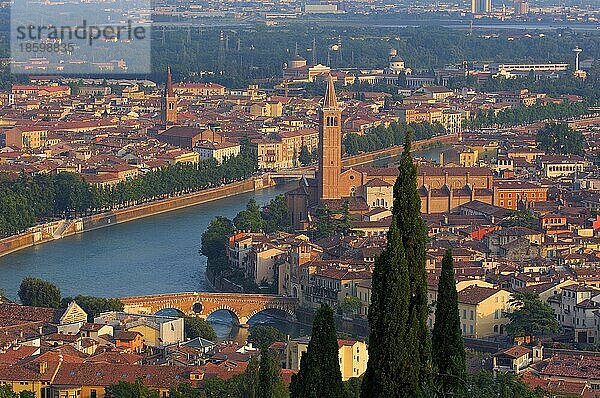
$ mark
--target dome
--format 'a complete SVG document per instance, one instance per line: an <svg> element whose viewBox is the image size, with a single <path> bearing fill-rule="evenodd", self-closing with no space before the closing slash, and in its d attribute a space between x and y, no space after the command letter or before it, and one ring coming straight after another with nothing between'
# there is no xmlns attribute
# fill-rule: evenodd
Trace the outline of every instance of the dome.
<svg viewBox="0 0 600 398"><path fill-rule="evenodd" d="M296 54L290 61L290 67L293 68L298 68L305 67L307 64L307 60L300 56L301 55Z"/></svg>
<svg viewBox="0 0 600 398"><path fill-rule="evenodd" d="M397 55L393 57L390 61L391 62L404 62L403 58Z"/></svg>

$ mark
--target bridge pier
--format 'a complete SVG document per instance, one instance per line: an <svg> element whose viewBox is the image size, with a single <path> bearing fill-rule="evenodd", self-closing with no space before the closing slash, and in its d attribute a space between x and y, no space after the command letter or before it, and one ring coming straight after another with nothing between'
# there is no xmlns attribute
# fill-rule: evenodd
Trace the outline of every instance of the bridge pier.
<svg viewBox="0 0 600 398"><path fill-rule="evenodd" d="M248 318L246 317L241 317L239 318L238 319L237 326L241 328L248 328L250 327L248 323Z"/></svg>

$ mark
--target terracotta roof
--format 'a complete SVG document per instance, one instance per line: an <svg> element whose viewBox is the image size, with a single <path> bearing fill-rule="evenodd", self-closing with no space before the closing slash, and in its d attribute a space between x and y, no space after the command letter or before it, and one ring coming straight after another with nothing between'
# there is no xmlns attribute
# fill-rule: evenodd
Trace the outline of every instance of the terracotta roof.
<svg viewBox="0 0 600 398"><path fill-rule="evenodd" d="M495 354L493 355L496 356L508 356L515 359L523 356L527 354L532 352L532 350L528 348L518 345L516 346L510 347L506 349Z"/></svg>
<svg viewBox="0 0 600 398"><path fill-rule="evenodd" d="M73 386L108 386L123 381L132 383L138 378L142 378L145 386L157 388L164 388L175 387L183 383L188 383L192 385L198 384L195 380L190 380L190 373L202 373L198 367L174 366L136 365L103 363L85 363L77 364L63 363L58 371L54 380L54 385Z"/></svg>
<svg viewBox="0 0 600 398"><path fill-rule="evenodd" d="M99 331L102 327L107 326L103 324L89 323L85 323L87 324L82 325L80 329L80 331Z"/></svg>
<svg viewBox="0 0 600 398"><path fill-rule="evenodd" d="M114 336L115 340L126 341L132 341L136 339L137 337L143 335L139 332L135 331L120 331Z"/></svg>
<svg viewBox="0 0 600 398"><path fill-rule="evenodd" d="M581 396L588 397L583 393L586 389L586 384L584 381L580 382L574 382L558 380L545 380L531 373L527 373L522 376L522 381L531 388L540 388L546 391L557 393L567 394L575 396Z"/></svg>
<svg viewBox="0 0 600 398"><path fill-rule="evenodd" d="M5 352L0 352L0 365L14 365L22 359L30 356L34 354L39 348L39 347L21 345L16 347L7 349Z"/></svg>
<svg viewBox="0 0 600 398"><path fill-rule="evenodd" d="M106 351L101 353L87 358L84 362L97 363L102 363L125 364L130 364L130 365L139 363L143 358L143 356L131 353L122 352L118 351Z"/></svg>
<svg viewBox="0 0 600 398"><path fill-rule="evenodd" d="M371 279L372 276L370 272L366 271L351 271L347 269L328 268L319 270L314 275L332 279L343 280L366 279Z"/></svg>
<svg viewBox="0 0 600 398"><path fill-rule="evenodd" d="M370 180L364 185L367 187L389 187L393 185L389 183L378 178L375 178Z"/></svg>
<svg viewBox="0 0 600 398"><path fill-rule="evenodd" d="M340 348L344 346L353 346L355 343L356 345L357 340L342 339L338 339L338 348Z"/></svg>
<svg viewBox="0 0 600 398"><path fill-rule="evenodd" d="M10 320L15 322L20 321L34 321L58 324L63 313L64 313L64 309L60 309L26 306L9 303L2 303L0 306L0 325L3 324L2 319Z"/></svg>
<svg viewBox="0 0 600 398"><path fill-rule="evenodd" d="M490 288L477 286L470 286L458 292L458 302L460 303L476 305L500 291L499 289Z"/></svg>
<svg viewBox="0 0 600 398"><path fill-rule="evenodd" d="M600 358L577 353L577 355L555 355L549 359L546 366L540 373L543 376L568 377L579 378L583 380L594 379L600 379Z"/></svg>

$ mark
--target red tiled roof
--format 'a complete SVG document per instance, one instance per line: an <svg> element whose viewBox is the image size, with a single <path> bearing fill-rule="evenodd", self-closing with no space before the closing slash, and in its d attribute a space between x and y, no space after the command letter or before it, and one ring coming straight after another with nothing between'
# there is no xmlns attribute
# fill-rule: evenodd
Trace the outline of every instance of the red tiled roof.
<svg viewBox="0 0 600 398"><path fill-rule="evenodd" d="M461 303L476 305L500 291L499 289L490 288L486 287L474 286L470 286L458 292L458 302Z"/></svg>
<svg viewBox="0 0 600 398"><path fill-rule="evenodd" d="M135 382L136 378L141 378L145 386L157 388L164 388L175 387L183 383L188 383L194 385L198 383L194 380L190 380L190 373L202 373L198 367L174 366L136 365L103 363L87 363L77 364L63 363L57 373L53 384L57 385L78 386L86 385L89 386L108 386L122 381L129 382Z"/></svg>

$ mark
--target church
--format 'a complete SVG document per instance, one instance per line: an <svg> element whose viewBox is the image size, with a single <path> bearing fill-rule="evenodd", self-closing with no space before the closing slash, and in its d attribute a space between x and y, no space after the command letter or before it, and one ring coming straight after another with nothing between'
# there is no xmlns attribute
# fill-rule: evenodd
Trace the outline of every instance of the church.
<svg viewBox="0 0 600 398"><path fill-rule="evenodd" d="M341 153L342 141L342 109L337 100L333 79L330 74L327 79L327 87L322 106L319 110L319 164L315 179L303 178L300 182L299 187L286 193L286 197L294 228L305 229L309 222L311 213L318 207L334 209L339 209L347 202L352 214L363 214L374 208L391 208L393 200L393 183L397 175L397 169L354 168L342 170Z"/></svg>
<svg viewBox="0 0 600 398"><path fill-rule="evenodd" d="M376 209L391 209L393 205L393 187L399 172L397 167L352 167L343 169L341 160L342 140L341 122L342 118L342 108L337 100L333 79L330 74L327 79L327 86L323 103L319 110L319 164L315 179L302 178L298 187L285 195L294 229L305 230L310 223L311 216L317 208L339 209L347 202L351 213L360 217ZM490 169L475 167L443 167L421 166L418 171L418 180L422 213L438 213L448 211L465 203L475 200L491 204L493 196L493 175Z"/></svg>

